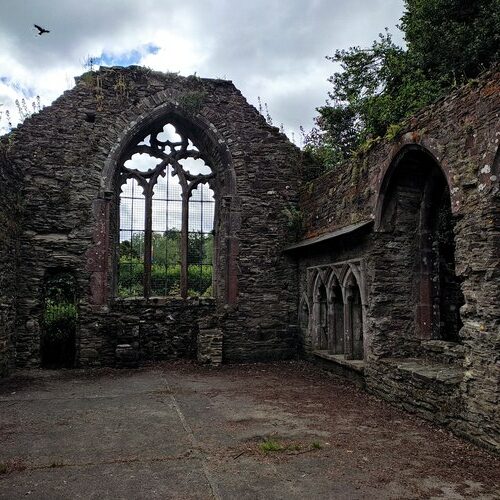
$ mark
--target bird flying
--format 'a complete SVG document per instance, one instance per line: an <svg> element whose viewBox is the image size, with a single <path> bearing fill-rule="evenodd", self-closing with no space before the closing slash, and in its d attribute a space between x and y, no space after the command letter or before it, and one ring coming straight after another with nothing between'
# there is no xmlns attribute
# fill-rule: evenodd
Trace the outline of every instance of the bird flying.
<svg viewBox="0 0 500 500"><path fill-rule="evenodd" d="M40 36L44 34L45 33L50 33L50 30L48 30L36 24L34 24L34 26L38 31L38 35Z"/></svg>

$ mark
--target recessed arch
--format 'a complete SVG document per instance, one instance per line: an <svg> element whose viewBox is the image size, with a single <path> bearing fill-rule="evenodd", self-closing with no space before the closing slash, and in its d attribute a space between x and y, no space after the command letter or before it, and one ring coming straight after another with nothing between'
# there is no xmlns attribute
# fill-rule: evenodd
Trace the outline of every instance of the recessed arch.
<svg viewBox="0 0 500 500"><path fill-rule="evenodd" d="M194 148L201 159L212 167L215 175L210 180L210 187L214 193L214 228L215 238L213 256L214 277L212 287L212 294L219 303L235 304L238 296L237 271L238 240L235 236L236 229L239 225L239 216L236 177L230 152L223 138L214 125L201 114L191 114L173 102L167 102L136 117L121 133L106 159L102 172L100 198L97 202L96 216L98 225L103 229L94 235L95 244L101 248L103 232L109 236L106 244L111 251L112 258L108 259L105 251L94 251L103 258L100 267L92 276L93 284L94 304L104 304L117 288L117 272L118 252L117 237L118 231L116 226L118 201L117 194L117 187L120 183L120 163L127 158L128 150L133 144L149 144L142 140L153 131L159 132L167 123L172 125Z"/></svg>
<svg viewBox="0 0 500 500"><path fill-rule="evenodd" d="M357 359L359 360L364 358L364 315L360 284L352 269L345 275L344 288L344 297L345 337L345 351L347 359Z"/></svg>
<svg viewBox="0 0 500 500"><path fill-rule="evenodd" d="M328 349L328 318L328 297L327 286L324 280L325 274L320 271L317 274L314 284L313 293L313 324L312 339L313 348L316 349L323 350Z"/></svg>
<svg viewBox="0 0 500 500"><path fill-rule="evenodd" d="M305 338L309 334L310 322L310 307L307 295L303 293L300 301L299 308L299 326L302 334Z"/></svg>
<svg viewBox="0 0 500 500"><path fill-rule="evenodd" d="M382 220L389 201L388 196L394 176L408 159L412 158L419 163L436 165L448 185L448 189L451 193L452 186L449 172L443 169L439 161L431 151L420 144L413 143L403 146L393 158L389 165L383 173L376 200L374 215L374 230L378 231L382 229Z"/></svg>
<svg viewBox="0 0 500 500"><path fill-rule="evenodd" d="M331 354L343 354L344 352L344 297L341 284L336 273L333 270L328 283L329 306L328 329L328 349Z"/></svg>
<svg viewBox="0 0 500 500"><path fill-rule="evenodd" d="M385 268L385 273L393 278L399 297L408 296L406 312L401 311L401 318L415 317L413 329L405 318L409 332L414 329L413 337L417 339L435 339L457 341L461 323L459 312L464 300L455 271L455 219L453 214L449 178L439 162L428 150L418 145L408 145L401 149L389 168L382 183L378 202L375 222L380 241L386 246L385 252L394 252L394 248L398 248L398 256L394 256L395 264ZM402 274L408 275L401 280Z"/></svg>

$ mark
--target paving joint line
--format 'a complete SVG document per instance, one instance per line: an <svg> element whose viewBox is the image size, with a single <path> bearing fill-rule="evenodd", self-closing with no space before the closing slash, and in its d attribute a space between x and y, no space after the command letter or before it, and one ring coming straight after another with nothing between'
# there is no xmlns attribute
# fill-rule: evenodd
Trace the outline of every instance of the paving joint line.
<svg viewBox="0 0 500 500"><path fill-rule="evenodd" d="M192 447L196 450L202 467L203 473L210 487L214 499L218 500L222 500L222 499L217 486L208 469L202 448L198 443L195 436L180 407L172 391L169 396L172 405L176 411L184 429L186 432L191 442ZM171 391L170 385L164 377L164 382L168 390Z"/></svg>

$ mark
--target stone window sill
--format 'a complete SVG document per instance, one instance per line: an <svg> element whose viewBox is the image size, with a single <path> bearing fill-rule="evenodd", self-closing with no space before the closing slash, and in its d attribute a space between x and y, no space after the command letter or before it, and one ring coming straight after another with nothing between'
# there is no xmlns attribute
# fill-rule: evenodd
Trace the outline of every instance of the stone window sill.
<svg viewBox="0 0 500 500"><path fill-rule="evenodd" d="M205 305L209 306L215 304L215 299L211 297L189 297L185 299L178 297L151 297L148 299L141 297L133 297L129 298L114 298L112 302L113 306L143 306L147 307L156 306L170 306L193 305Z"/></svg>

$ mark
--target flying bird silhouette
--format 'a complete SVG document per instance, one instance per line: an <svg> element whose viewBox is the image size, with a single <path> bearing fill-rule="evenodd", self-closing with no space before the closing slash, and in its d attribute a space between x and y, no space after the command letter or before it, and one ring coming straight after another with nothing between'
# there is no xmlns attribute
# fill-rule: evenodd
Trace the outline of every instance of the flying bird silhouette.
<svg viewBox="0 0 500 500"><path fill-rule="evenodd" d="M44 34L45 33L50 33L50 30L48 30L36 24L34 24L34 26L38 31L38 35L40 36Z"/></svg>

